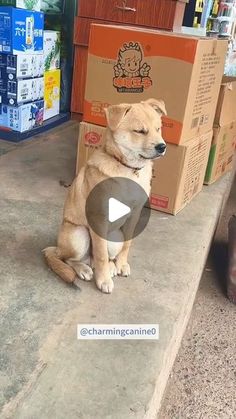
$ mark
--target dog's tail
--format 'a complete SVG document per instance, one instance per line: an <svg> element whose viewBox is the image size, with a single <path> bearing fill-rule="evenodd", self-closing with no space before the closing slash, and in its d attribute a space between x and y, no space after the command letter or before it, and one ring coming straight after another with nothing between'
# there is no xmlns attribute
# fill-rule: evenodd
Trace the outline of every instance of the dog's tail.
<svg viewBox="0 0 236 419"><path fill-rule="evenodd" d="M59 248L57 247L48 247L43 250L44 255L46 259L48 266L61 278L66 282L68 283L72 283L75 281L76 277L76 273L73 268L64 262L63 262L61 253Z"/></svg>

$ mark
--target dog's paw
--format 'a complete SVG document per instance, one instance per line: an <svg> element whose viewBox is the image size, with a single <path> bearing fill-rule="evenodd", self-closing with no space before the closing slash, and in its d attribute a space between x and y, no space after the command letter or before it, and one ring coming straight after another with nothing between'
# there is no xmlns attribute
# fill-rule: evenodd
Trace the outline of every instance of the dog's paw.
<svg viewBox="0 0 236 419"><path fill-rule="evenodd" d="M82 270L80 274L80 278L86 281L91 281L93 277L93 269L92 271L91 267L87 266L86 268Z"/></svg>
<svg viewBox="0 0 236 419"><path fill-rule="evenodd" d="M76 272L78 277L83 280L86 281L91 281L93 277L93 271L91 267L90 266L83 263L80 263L76 265L73 265L73 267Z"/></svg>
<svg viewBox="0 0 236 419"><path fill-rule="evenodd" d="M97 286L103 293L107 293L108 294L112 293L114 287L114 283L112 279L108 279L110 280L97 280L96 282Z"/></svg>
<svg viewBox="0 0 236 419"><path fill-rule="evenodd" d="M117 275L120 276L126 277L130 276L131 271L130 270L130 265L128 263L122 264L118 263L120 262L118 260L116 263L117 273Z"/></svg>
<svg viewBox="0 0 236 419"><path fill-rule="evenodd" d="M112 278L116 276L117 276L117 269L115 263L112 261L110 261L109 264L110 273L111 277Z"/></svg>

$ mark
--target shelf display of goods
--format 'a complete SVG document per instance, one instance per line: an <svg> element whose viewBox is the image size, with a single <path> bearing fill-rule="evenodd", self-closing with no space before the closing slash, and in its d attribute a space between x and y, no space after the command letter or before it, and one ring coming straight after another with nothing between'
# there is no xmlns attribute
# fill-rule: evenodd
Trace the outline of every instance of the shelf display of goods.
<svg viewBox="0 0 236 419"><path fill-rule="evenodd" d="M207 36L218 38L228 39L229 42L224 74L228 76L236 76L236 0L214 0L212 3L211 13L207 21Z"/></svg>
<svg viewBox="0 0 236 419"><path fill-rule="evenodd" d="M236 77L236 40L235 38L231 38L233 39L230 39L229 44L226 62L225 67L225 72L224 70L225 75L230 76Z"/></svg>
<svg viewBox="0 0 236 419"><path fill-rule="evenodd" d="M63 13L65 4L64 0L41 0L41 11L43 11L45 13L57 14L58 13Z"/></svg>
<svg viewBox="0 0 236 419"><path fill-rule="evenodd" d="M69 119L69 113L72 55L73 22L77 4L77 0L22 0L0 0L0 139L18 142L36 133L44 131Z"/></svg>
<svg viewBox="0 0 236 419"><path fill-rule="evenodd" d="M210 16L207 21L207 35L213 37L231 37L233 29L235 24L236 12L236 0L214 0L211 10Z"/></svg>

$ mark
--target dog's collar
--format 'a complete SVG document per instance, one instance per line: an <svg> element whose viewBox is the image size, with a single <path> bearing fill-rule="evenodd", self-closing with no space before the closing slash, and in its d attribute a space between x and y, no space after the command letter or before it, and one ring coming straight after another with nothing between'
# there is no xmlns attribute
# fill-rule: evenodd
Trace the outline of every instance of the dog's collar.
<svg viewBox="0 0 236 419"><path fill-rule="evenodd" d="M120 160L120 159L113 155L114 156L110 156L112 157L122 165L132 170L134 174L138 176L140 169L141 171L144 167L145 166L141 167L133 167L128 165Z"/></svg>

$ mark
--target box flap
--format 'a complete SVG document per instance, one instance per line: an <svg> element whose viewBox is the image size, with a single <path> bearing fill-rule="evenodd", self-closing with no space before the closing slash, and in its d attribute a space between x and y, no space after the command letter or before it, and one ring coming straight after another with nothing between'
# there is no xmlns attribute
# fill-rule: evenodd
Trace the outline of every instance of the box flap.
<svg viewBox="0 0 236 419"><path fill-rule="evenodd" d="M209 40L213 41L213 38L199 36L187 34L185 34L178 32L172 32L165 30L147 28L143 27L133 26L128 26L120 25L116 24L112 25L93 23L91 23L91 28L94 27L108 27L113 29L117 29L131 31L146 33L157 34L165 36L176 37L188 39L199 40L205 40L209 41ZM221 41L224 42L226 41Z"/></svg>

